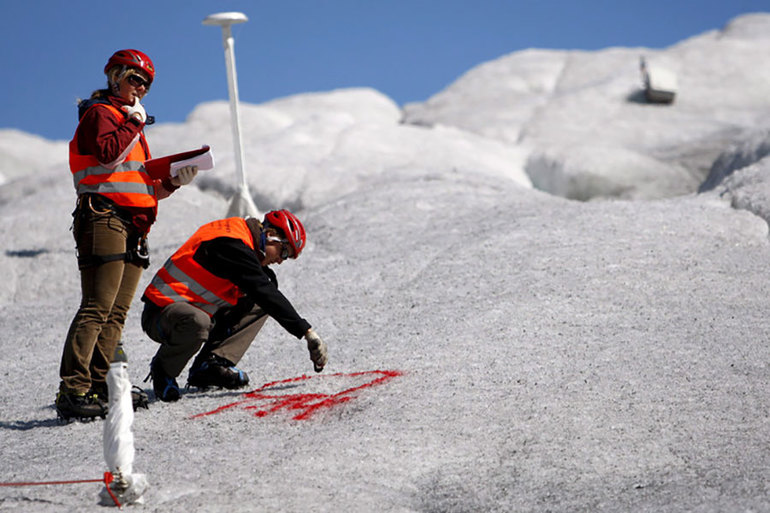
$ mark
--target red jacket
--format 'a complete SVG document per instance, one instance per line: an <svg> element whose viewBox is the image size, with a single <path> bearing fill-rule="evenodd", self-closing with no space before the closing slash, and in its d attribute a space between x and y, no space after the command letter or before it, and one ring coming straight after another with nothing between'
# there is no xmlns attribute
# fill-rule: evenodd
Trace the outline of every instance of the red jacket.
<svg viewBox="0 0 770 513"><path fill-rule="evenodd" d="M134 118L128 119L120 108L128 104L117 96L109 96L88 107L80 117L76 135L78 140L76 150L80 155L94 155L100 163L112 163L124 151L137 135L141 135L145 125ZM120 112L118 117L110 115L103 109L95 109L91 107L98 104L107 105L103 102L107 102ZM151 154L145 139L141 143L146 154ZM86 100L87 105L92 101Z"/></svg>
<svg viewBox="0 0 770 513"><path fill-rule="evenodd" d="M149 148L142 132L144 124L134 119L128 119L121 107L127 103L117 96L108 96L102 100L94 102L87 101L81 111L80 122L70 145L70 164L75 187L79 194L94 192L109 198L136 218L141 218L148 228L155 220L158 200L166 197L177 188L169 183L150 179L143 169L143 161L151 157ZM115 172L111 167L122 160L124 164ZM130 153L124 155L128 148Z"/></svg>

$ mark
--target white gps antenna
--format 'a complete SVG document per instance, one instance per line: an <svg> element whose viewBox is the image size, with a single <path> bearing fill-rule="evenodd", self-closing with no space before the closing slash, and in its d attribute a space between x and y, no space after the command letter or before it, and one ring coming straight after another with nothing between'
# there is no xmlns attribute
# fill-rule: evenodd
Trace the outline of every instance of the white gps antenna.
<svg viewBox="0 0 770 513"><path fill-rule="evenodd" d="M259 212L249 192L244 166L243 145L240 127L238 91L234 52L234 40L231 29L231 25L248 21L247 15L239 12L223 12L210 15L203 20L203 25L216 25L221 26L226 65L231 117L233 141L236 159L236 167L240 180L238 190L232 199L227 213L228 217L243 217L250 216L259 218Z"/></svg>

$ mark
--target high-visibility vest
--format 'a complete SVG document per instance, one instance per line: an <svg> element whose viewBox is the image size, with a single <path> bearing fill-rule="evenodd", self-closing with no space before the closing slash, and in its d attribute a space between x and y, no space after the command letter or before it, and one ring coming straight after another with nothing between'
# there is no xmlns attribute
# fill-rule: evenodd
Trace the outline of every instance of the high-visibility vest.
<svg viewBox="0 0 770 513"><path fill-rule="evenodd" d="M202 310L211 317L221 308L235 305L245 294L233 283L211 273L192 258L202 243L221 237L227 237L241 240L254 251L255 245L251 232L243 218L233 217L212 222L202 226L170 257L156 274L144 293L145 297L160 308L176 302L186 302Z"/></svg>
<svg viewBox="0 0 770 513"><path fill-rule="evenodd" d="M145 170L144 161L150 158L149 150L145 153L146 142L142 133L138 134L124 158L119 158L114 165L100 163L94 155L82 155L78 153L78 136L77 130L69 146L69 160L75 188L78 196L89 193L98 193L110 199L118 205L125 207L143 207L156 208L158 203L153 180ZM112 105L96 104L89 108L106 108L121 121L124 117L122 112Z"/></svg>

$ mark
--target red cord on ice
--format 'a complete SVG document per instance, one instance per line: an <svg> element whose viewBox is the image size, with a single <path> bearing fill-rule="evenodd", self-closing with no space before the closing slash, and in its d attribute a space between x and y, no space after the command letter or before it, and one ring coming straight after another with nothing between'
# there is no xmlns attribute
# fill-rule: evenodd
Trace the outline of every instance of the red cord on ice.
<svg viewBox="0 0 770 513"><path fill-rule="evenodd" d="M99 479L79 480L53 481L31 482L0 482L0 486L4 486L8 487L13 486L25 486L48 485L64 485L71 484L92 483L103 482L107 489L116 506L122 509L122 507L117 498L113 493L109 486L110 483L114 481L114 476L109 472L105 472L103 478Z"/></svg>
<svg viewBox="0 0 770 513"><path fill-rule="evenodd" d="M105 488L106 488L110 496L118 508L123 509L119 501L108 484L112 483L114 481L114 477L112 473L108 471L104 473L104 478L103 480L105 484Z"/></svg>

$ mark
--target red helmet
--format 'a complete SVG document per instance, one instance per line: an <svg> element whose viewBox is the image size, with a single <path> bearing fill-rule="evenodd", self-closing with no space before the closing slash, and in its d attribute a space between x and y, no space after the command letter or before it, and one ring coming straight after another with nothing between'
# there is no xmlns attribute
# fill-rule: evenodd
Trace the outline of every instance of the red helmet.
<svg viewBox="0 0 770 513"><path fill-rule="evenodd" d="M149 77L150 82L154 81L155 73L155 68L150 58L142 52L134 49L123 49L115 52L110 58L105 66L104 71L105 75L114 65L122 65L132 68L136 68L146 73Z"/></svg>
<svg viewBox="0 0 770 513"><path fill-rule="evenodd" d="M306 233L304 227L297 217L289 211L285 210L271 211L265 215L264 224L274 227L282 232L294 251L294 258L296 259L304 248L306 241Z"/></svg>

